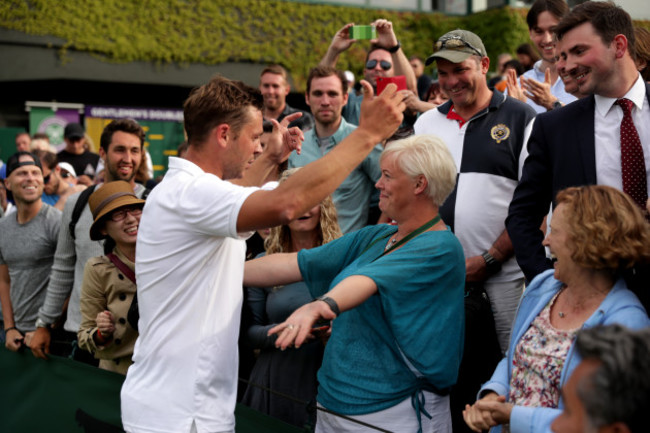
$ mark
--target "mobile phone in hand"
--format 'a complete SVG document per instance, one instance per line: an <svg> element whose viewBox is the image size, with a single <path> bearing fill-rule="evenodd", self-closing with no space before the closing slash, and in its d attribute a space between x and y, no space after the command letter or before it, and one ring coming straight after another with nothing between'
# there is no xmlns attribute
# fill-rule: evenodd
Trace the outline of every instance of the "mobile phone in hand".
<svg viewBox="0 0 650 433"><path fill-rule="evenodd" d="M376 27L371 25L362 25L360 26L352 26L349 30L349 34L351 39L366 40L377 39Z"/></svg>
<svg viewBox="0 0 650 433"><path fill-rule="evenodd" d="M389 83L395 83L397 86L397 90L407 90L406 82L406 78L404 75L402 75L391 77L376 77L377 87L377 95L381 94L382 92Z"/></svg>

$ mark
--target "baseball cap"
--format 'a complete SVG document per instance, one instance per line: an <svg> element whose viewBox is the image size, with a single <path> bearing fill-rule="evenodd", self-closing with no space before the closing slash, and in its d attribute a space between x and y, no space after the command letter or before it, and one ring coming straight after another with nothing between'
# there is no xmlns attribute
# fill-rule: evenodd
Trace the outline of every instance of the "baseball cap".
<svg viewBox="0 0 650 433"><path fill-rule="evenodd" d="M447 60L453 63L461 63L471 56L476 55L483 57L487 56L486 50L480 38L475 34L469 31L457 29L449 32L438 39L434 45L434 53L426 59L425 65L429 65L439 58Z"/></svg>
<svg viewBox="0 0 650 433"><path fill-rule="evenodd" d="M6 166L6 177L8 178L12 172L20 167L30 165L34 165L38 167L42 170L42 166L39 158L31 152L22 151L14 154L8 159ZM25 155L31 157L32 161L20 161L20 157Z"/></svg>
<svg viewBox="0 0 650 433"><path fill-rule="evenodd" d="M77 176L75 171L72 165L66 162L59 162L58 165L61 169L67 171L72 177L76 178Z"/></svg>
<svg viewBox="0 0 650 433"><path fill-rule="evenodd" d="M76 139L83 138L85 133L84 128L78 123L69 123L65 126L64 133L64 138L69 139Z"/></svg>

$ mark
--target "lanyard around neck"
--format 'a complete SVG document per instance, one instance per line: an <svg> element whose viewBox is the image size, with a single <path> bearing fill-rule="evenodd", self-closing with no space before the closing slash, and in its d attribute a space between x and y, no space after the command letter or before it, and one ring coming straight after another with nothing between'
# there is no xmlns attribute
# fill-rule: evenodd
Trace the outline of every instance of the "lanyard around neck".
<svg viewBox="0 0 650 433"><path fill-rule="evenodd" d="M386 254L403 245L415 237L428 230L441 220L439 213L438 215L406 236L402 239L383 251L382 254L372 261L376 260ZM362 255L366 252L373 246L380 241L390 236L395 233L390 233L377 239L367 246L361 254Z"/></svg>

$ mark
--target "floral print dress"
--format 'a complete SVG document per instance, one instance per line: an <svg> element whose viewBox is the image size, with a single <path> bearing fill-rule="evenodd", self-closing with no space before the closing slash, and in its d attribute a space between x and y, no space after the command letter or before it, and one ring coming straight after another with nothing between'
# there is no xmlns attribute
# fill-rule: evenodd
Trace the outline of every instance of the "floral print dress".
<svg viewBox="0 0 650 433"><path fill-rule="evenodd" d="M534 407L541 407L558 408L560 393L560 378L567 355L579 328L568 330L559 330L553 327L550 321L550 310L560 292L558 292L534 320L515 348L510 385L509 401L516 405Z"/></svg>

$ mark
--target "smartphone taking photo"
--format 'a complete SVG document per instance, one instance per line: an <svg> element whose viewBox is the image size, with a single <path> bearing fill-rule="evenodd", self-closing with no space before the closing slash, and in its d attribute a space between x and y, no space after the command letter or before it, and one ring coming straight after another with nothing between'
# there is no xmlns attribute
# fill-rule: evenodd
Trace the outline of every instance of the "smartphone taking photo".
<svg viewBox="0 0 650 433"><path fill-rule="evenodd" d="M363 25L359 26L352 26L349 30L350 39L365 40L377 39L376 27L371 25Z"/></svg>

